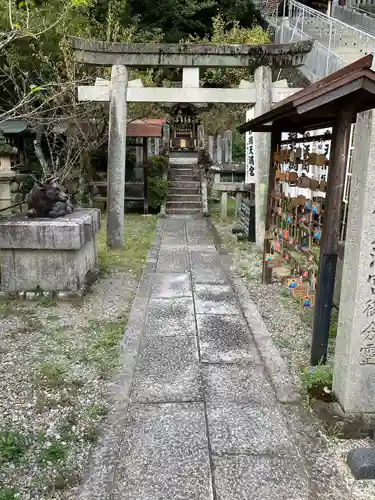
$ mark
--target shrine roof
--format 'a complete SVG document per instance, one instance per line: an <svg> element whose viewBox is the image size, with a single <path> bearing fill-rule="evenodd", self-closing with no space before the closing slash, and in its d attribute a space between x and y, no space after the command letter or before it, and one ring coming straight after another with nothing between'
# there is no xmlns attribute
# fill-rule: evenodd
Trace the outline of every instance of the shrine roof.
<svg viewBox="0 0 375 500"><path fill-rule="evenodd" d="M192 44L134 43L127 44L90 40L75 37L71 37L72 45L75 52L75 57L78 62L96 65L110 66L122 64L127 66L146 67L240 67L253 68L264 65L269 65L275 67L297 67L304 64L305 58L312 48L312 41L308 40L284 44L272 44L256 45L234 44L217 45L213 44Z"/></svg>
<svg viewBox="0 0 375 500"><path fill-rule="evenodd" d="M142 120L138 119L132 121L127 124L127 132L126 130L127 137L162 137L163 133L163 126L165 123L165 119L146 119Z"/></svg>
<svg viewBox="0 0 375 500"><path fill-rule="evenodd" d="M258 132L269 132L274 129L278 129L283 132L304 131L333 126L338 110L353 108L353 121L355 121L356 114L371 109L375 107L375 72L371 69L374 55L369 54L338 71L290 96L276 104L272 110L241 125L238 129L241 133L249 131Z"/></svg>

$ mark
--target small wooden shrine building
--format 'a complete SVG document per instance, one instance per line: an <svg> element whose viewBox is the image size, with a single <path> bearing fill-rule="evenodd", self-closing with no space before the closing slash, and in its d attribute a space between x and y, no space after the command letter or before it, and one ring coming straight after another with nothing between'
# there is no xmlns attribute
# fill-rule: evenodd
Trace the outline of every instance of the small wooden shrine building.
<svg viewBox="0 0 375 500"><path fill-rule="evenodd" d="M176 104L171 107L168 120L170 128L170 149L180 151L178 150L192 151L196 150L198 145L198 127L200 124L197 107L192 104Z"/></svg>
<svg viewBox="0 0 375 500"><path fill-rule="evenodd" d="M342 205L351 127L356 120L357 114L375 108L375 88L374 55L368 55L280 102L270 111L240 126L238 130L242 133L249 132L271 132L271 153L269 173L265 242L264 246L263 283L270 282L275 259L285 260L295 248L302 254L306 253L308 261L316 259L318 272L316 273L315 314L311 355L311 364L315 365L326 360L327 348L339 245ZM311 165L316 165L317 159L308 155L307 161L300 152L293 149L286 151L280 148L281 136L283 132L303 132L332 127L332 137L330 157L325 166L329 168L327 182L311 175ZM324 210L321 204L314 212L314 200L284 194L292 186L309 186L312 191L325 191ZM318 256L314 255L303 241L299 240L299 233L316 231L315 224L321 223L321 235L319 239Z"/></svg>

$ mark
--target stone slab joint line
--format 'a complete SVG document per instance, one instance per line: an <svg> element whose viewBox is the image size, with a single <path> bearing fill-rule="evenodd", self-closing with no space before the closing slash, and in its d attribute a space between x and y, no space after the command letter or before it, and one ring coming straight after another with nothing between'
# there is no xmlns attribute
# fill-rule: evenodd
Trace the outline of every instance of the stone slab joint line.
<svg viewBox="0 0 375 500"><path fill-rule="evenodd" d="M101 437L89 460L88 467L85 473L84 481L78 493L77 500L107 500L112 499L112 492L124 436L124 430L126 426L131 387L135 371L135 366L142 338L144 333L149 301L151 295L153 280L156 273L155 266L151 271L146 265L139 283L128 321L120 347L120 359L119 368L110 387L110 396L114 408L107 417L101 430ZM161 243L160 233L166 223L159 218L156 230L156 238L148 253L148 257L156 253L158 259Z"/></svg>
<svg viewBox="0 0 375 500"><path fill-rule="evenodd" d="M208 229L213 236L223 269L230 283L235 294L242 313L245 319L262 361L276 394L277 400L283 404L287 404L300 402L300 395L296 389L287 366L282 357L277 347L272 341L270 333L248 291L243 283L233 275L230 269L229 257L227 253L223 248L218 234L211 221L207 221Z"/></svg>
<svg viewBox="0 0 375 500"><path fill-rule="evenodd" d="M212 500L217 500L217 497L215 483L215 470L213 458L209 428L208 416L206 400L204 391L204 387L202 371L202 367L200 343L195 300L194 285L192 273L192 263L189 248L189 242L187 229L187 225L185 223L185 236L188 254L189 270L189 275L192 293L193 301L194 320L195 326L197 351L198 351L199 380L201 388L202 394L203 411L204 411L205 428L207 443L207 448L211 478Z"/></svg>

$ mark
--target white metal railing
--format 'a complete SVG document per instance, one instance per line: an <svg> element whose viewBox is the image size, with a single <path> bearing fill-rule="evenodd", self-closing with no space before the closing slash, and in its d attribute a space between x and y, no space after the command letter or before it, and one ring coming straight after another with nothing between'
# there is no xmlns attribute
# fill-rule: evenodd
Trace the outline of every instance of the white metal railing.
<svg viewBox="0 0 375 500"><path fill-rule="evenodd" d="M360 8L363 10L368 10L364 8L366 7L373 8L375 7L375 0L351 0L350 5L351 6L358 8Z"/></svg>
<svg viewBox="0 0 375 500"><path fill-rule="evenodd" d="M294 0L289 0L289 23L296 26L303 32L310 36L310 38L316 39L330 50L340 49L345 48L350 49L364 55L374 51L375 45L375 36L372 35L358 28L354 27L304 5L299 3Z"/></svg>
<svg viewBox="0 0 375 500"><path fill-rule="evenodd" d="M359 28L367 32L371 32L368 34L375 34L375 14L357 7L351 7L336 5L332 5L332 17L357 28Z"/></svg>
<svg viewBox="0 0 375 500"><path fill-rule="evenodd" d="M315 41L311 51L306 57L305 64L299 70L313 83L342 68L354 61L370 53L375 52L375 35L358 27L349 25L337 19L317 11L294 0L289 0L287 13L284 9L284 15L278 18L278 22L274 24L275 28L274 43L286 43L309 39Z"/></svg>
<svg viewBox="0 0 375 500"><path fill-rule="evenodd" d="M357 11L362 14L365 14L370 17L375 18L375 13L370 11L366 9L361 8L359 5L361 5L360 3L358 6L356 5L351 6L350 8L351 8L356 11ZM375 7L375 4L374 5Z"/></svg>
<svg viewBox="0 0 375 500"><path fill-rule="evenodd" d="M346 66L347 62L345 61L336 54L328 50L326 46L315 40L314 41L311 51L306 56L304 65L299 69L309 81L313 83ZM278 43L290 43L288 42L308 39L313 39L313 37L308 35L300 30L296 27L290 25L287 17L283 19L281 26L276 33L275 42Z"/></svg>

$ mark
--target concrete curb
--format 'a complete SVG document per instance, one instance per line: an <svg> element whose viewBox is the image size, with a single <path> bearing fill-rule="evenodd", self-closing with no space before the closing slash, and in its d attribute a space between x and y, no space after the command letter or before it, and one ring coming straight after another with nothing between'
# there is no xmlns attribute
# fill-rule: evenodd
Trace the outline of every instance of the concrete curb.
<svg viewBox="0 0 375 500"><path fill-rule="evenodd" d="M156 270L161 241L161 234L164 224L163 220L159 219L157 224L156 239L149 251L146 265L139 283L136 295L133 302L126 329L121 343L120 364L109 390L109 394L112 409L101 428L101 437L94 449L89 461L85 478L77 496L77 500L108 500L111 496L114 481L127 417L127 412L139 348L143 337L150 294Z"/></svg>
<svg viewBox="0 0 375 500"><path fill-rule="evenodd" d="M208 227L212 234L220 257L221 263L234 290L251 333L275 391L277 399L280 403L287 404L294 404L300 402L301 398L298 390L293 381L288 368L277 347L272 341L272 337L245 285L232 274L229 254L222 246L220 237L211 219L206 219Z"/></svg>

